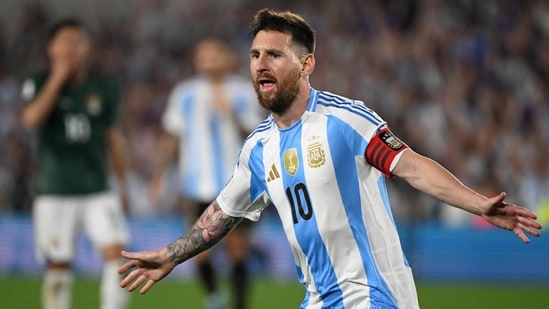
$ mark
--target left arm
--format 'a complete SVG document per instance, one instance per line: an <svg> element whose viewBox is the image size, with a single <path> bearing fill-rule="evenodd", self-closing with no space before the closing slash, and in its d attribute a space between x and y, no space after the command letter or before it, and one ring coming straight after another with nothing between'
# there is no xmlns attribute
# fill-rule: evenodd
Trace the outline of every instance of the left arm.
<svg viewBox="0 0 549 309"><path fill-rule="evenodd" d="M503 192L493 197L488 198L469 188L462 183L451 173L436 162L426 157L420 155L409 149L403 151L401 158L391 173L405 180L413 187L423 192L448 204L482 217L495 226L512 231L525 243L530 242L525 232L538 237L540 234L541 225L535 221L537 217L534 213L522 207L504 202L506 196Z"/></svg>
<svg viewBox="0 0 549 309"><path fill-rule="evenodd" d="M126 182L126 174L129 164L127 155L123 136L121 130L116 127L110 127L106 133L106 137L108 153L111 165L117 181L117 185L124 211L128 211L129 203Z"/></svg>
<svg viewBox="0 0 549 309"><path fill-rule="evenodd" d="M147 280L145 285L140 291L142 294L147 292L154 284L162 279L166 276L179 264L212 247L242 221L242 218L231 217L224 213L215 200L204 212L192 227L190 231L162 249L151 251L133 252L122 252L122 256L131 260L120 267L118 272L122 274L135 267L120 283L121 287L125 287L129 285L129 291L133 291Z"/></svg>

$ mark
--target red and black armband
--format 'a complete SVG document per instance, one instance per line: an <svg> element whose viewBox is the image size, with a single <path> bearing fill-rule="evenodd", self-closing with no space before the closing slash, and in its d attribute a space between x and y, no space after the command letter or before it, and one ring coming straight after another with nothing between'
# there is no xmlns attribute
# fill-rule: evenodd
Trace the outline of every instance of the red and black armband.
<svg viewBox="0 0 549 309"><path fill-rule="evenodd" d="M391 164L396 156L402 151L409 147L397 138L388 128L385 128L380 131L372 138L365 151L365 158L368 163L378 169L388 177L392 177L390 170Z"/></svg>

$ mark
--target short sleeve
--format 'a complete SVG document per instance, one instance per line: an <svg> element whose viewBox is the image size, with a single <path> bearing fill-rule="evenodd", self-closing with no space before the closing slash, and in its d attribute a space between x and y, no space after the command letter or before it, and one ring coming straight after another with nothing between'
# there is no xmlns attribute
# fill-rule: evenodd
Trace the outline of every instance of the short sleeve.
<svg viewBox="0 0 549 309"><path fill-rule="evenodd" d="M243 217L253 221L258 221L261 213L270 203L270 200L266 192L261 190L252 190L252 183L258 183L257 178L255 181L249 165L249 155L246 154L246 151L242 151L237 165L235 168L232 176L219 195L216 200L221 209L229 216L238 217ZM252 196L252 191L256 192ZM246 146L242 149L247 149Z"/></svg>
<svg viewBox="0 0 549 309"><path fill-rule="evenodd" d="M172 135L176 136L180 136L182 131L184 127L181 114L182 112L182 98L183 90L180 85L173 90L168 99L167 105L165 110L162 116L162 125L165 130Z"/></svg>

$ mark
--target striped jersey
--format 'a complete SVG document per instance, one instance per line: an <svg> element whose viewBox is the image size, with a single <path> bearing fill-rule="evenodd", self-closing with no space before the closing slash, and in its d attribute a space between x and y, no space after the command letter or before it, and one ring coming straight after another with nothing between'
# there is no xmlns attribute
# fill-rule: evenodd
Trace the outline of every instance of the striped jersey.
<svg viewBox="0 0 549 309"><path fill-rule="evenodd" d="M275 206L279 215L296 263L298 278L307 290L301 308L418 308L417 294L411 270L402 250L390 207L384 174L365 160L365 150L376 134L387 129L387 123L361 102L311 88L307 110L295 124L285 129L278 128L271 116L262 122L243 144L239 160L231 179L217 198L217 202L224 212L232 216L258 220L263 209L271 204ZM401 156L392 158L392 168Z"/></svg>
<svg viewBox="0 0 549 309"><path fill-rule="evenodd" d="M204 75L183 82L176 86L169 97L168 104L162 118L163 127L169 133L179 138L180 153L179 164L181 179L181 191L183 195L190 199L202 202L209 202L214 200L228 180L238 159L238 155L244 139L241 128L250 133L264 119L265 114L258 102L256 94L250 81L235 75L226 78L222 84L222 90L231 113L218 111L215 106L213 90L211 83Z"/></svg>

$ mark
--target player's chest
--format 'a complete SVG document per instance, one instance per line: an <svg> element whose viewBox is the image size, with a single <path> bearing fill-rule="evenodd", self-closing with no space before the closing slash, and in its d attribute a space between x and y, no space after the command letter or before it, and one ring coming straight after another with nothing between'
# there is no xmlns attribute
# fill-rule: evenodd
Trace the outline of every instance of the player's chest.
<svg viewBox="0 0 549 309"><path fill-rule="evenodd" d="M90 86L85 86L78 89L64 89L57 98L55 111L60 114L77 114L85 116L89 118L95 118L99 117L106 112L108 103L103 92Z"/></svg>

